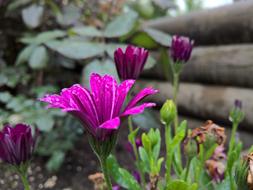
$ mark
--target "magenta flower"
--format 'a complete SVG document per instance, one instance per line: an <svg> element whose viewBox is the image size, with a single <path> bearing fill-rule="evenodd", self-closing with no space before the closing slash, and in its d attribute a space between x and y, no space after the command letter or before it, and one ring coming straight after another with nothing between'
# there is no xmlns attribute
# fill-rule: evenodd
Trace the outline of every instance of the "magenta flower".
<svg viewBox="0 0 253 190"><path fill-rule="evenodd" d="M114 58L118 74L120 79L122 80L133 79L137 79L142 71L143 69L149 54L148 51L143 48L136 47L131 45L128 45L125 51L125 54L121 48L118 48L114 53Z"/></svg>
<svg viewBox="0 0 253 190"><path fill-rule="evenodd" d="M188 37L174 35L172 39L172 44L170 50L170 54L172 58L175 63L182 62L187 62L189 59L190 58L193 47L194 41L189 39Z"/></svg>
<svg viewBox="0 0 253 190"><path fill-rule="evenodd" d="M90 134L98 140L103 141L116 132L120 125L120 118L130 115L134 115L143 112L146 107L151 107L156 105L153 103L144 103L137 106L140 101L147 96L158 92L152 88L146 88L141 91L124 107L124 102L129 91L133 85L135 81L133 80L124 80L121 84L117 84L116 80L111 76L107 75L103 76L93 73L90 78L90 82L91 90L85 88L78 84L73 85L69 88L63 89L60 94L47 95L40 99L40 101L50 103L48 107L55 108L59 108L66 112L68 112L72 114L79 119L88 132Z"/></svg>
<svg viewBox="0 0 253 190"><path fill-rule="evenodd" d="M19 166L20 164L27 163L31 158L34 148L36 139L32 137L31 128L31 127L25 124L16 124L15 128L10 126L11 125L5 125L4 128L0 134L0 159L7 163Z"/></svg>

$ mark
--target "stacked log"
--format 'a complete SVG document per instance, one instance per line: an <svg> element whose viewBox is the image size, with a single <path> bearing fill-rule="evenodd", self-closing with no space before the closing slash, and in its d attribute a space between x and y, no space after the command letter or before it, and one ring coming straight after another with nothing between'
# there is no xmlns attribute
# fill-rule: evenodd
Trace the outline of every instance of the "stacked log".
<svg viewBox="0 0 253 190"><path fill-rule="evenodd" d="M143 24L143 27L149 27L161 30L170 34L174 34L185 35L190 37L195 40L196 44L199 45L224 44L244 43L253 42L253 1L244 1L240 2L237 2L233 4L224 6L217 8L192 12L188 14L177 17L160 18L156 20L150 21Z"/></svg>
<svg viewBox="0 0 253 190"><path fill-rule="evenodd" d="M190 116L190 121L193 117L202 120L212 119L218 123L222 123L231 126L228 118L235 99L240 99L243 103L243 109L245 116L241 129L248 129L252 131L253 119L253 60L253 22L253 1L241 1L232 4L217 8L192 12L182 16L161 18L143 23L143 28L149 27L163 31L172 35L176 34L188 36L195 41L196 46L193 51L191 60L184 66L184 70L181 74L181 84L179 90L178 99L179 113ZM153 69L144 72L143 77L149 80L139 82L139 85L152 86L159 89L160 93L156 96L152 96L152 100L161 105L167 98L172 98L172 87L170 83L165 81L164 69L161 64L157 64ZM154 52L154 56L158 59L160 54ZM156 78L156 82L151 80Z"/></svg>
<svg viewBox="0 0 253 190"><path fill-rule="evenodd" d="M253 45L247 44L245 45L237 45L202 47L197 47L193 50L192 57L188 63L184 67L184 69L181 75L181 81L194 82L207 83L225 85L234 86L249 87L253 87L252 72L253 74ZM148 78L165 79L161 65L159 63L153 68L144 72L143 76ZM153 55L158 59L159 55L157 53Z"/></svg>
<svg viewBox="0 0 253 190"><path fill-rule="evenodd" d="M253 90L251 89L233 87L219 86L204 86L199 84L187 83L181 83L179 89L178 100L178 104L179 110L181 114L187 115L203 119L204 120L210 119L223 122L230 125L229 118L229 113L234 104L235 99L240 99L243 103L243 110L245 113L245 118L242 124L246 130L247 129L252 130L251 127L253 124ZM138 82L136 86L136 90L140 90L144 86L152 86L160 91L157 95L151 97L150 100L156 102L161 106L168 98L172 98L173 94L173 90L171 85L169 82L149 81L144 80Z"/></svg>

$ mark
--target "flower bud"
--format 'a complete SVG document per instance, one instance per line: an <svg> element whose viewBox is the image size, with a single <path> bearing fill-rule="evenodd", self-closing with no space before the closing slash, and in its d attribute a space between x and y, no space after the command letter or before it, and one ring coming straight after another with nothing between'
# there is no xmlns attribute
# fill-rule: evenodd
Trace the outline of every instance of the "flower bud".
<svg viewBox="0 0 253 190"><path fill-rule="evenodd" d="M191 54L193 47L194 41L189 39L188 37L174 35L172 39L172 44L170 49L170 53L172 60L173 58L174 63L184 63L188 61L191 55Z"/></svg>
<svg viewBox="0 0 253 190"><path fill-rule="evenodd" d="M188 160L190 160L197 155L198 155L198 151L199 151L198 145L195 139L194 139L187 137L184 142L183 145L185 155L190 159Z"/></svg>
<svg viewBox="0 0 253 190"><path fill-rule="evenodd" d="M19 166L23 164L26 164L31 159L35 144L36 140L37 139L32 136L31 128L30 126L25 124L21 123L17 124L13 127L9 125L5 125L4 129L0 132L0 159L7 163L12 165Z"/></svg>
<svg viewBox="0 0 253 190"><path fill-rule="evenodd" d="M175 118L177 113L177 109L176 106L172 100L167 100L163 105L160 111L161 121L163 124L168 125L172 123Z"/></svg>
<svg viewBox="0 0 253 190"><path fill-rule="evenodd" d="M242 102L239 100L235 100L233 109L231 111L229 116L229 120L232 122L238 123L239 124L244 118L244 113L242 111Z"/></svg>

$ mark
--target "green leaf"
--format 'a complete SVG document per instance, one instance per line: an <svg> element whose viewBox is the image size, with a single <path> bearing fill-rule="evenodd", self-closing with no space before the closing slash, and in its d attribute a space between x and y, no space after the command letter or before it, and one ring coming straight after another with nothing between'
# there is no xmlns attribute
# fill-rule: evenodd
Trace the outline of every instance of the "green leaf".
<svg viewBox="0 0 253 190"><path fill-rule="evenodd" d="M50 158L46 165L47 170L51 172L56 171L60 168L64 161L65 157L65 153L61 151L55 151Z"/></svg>
<svg viewBox="0 0 253 190"><path fill-rule="evenodd" d="M94 60L90 63L84 67L82 74L82 82L88 86L89 86L90 76L93 72L97 73L101 75L109 74L113 76L118 80L118 77L116 69L114 63L109 59L103 62L100 62L101 61L97 60L98 59Z"/></svg>
<svg viewBox="0 0 253 190"><path fill-rule="evenodd" d="M49 60L49 58L46 48L43 46L39 46L35 48L30 57L29 62L29 66L33 69L42 69L46 67Z"/></svg>
<svg viewBox="0 0 253 190"><path fill-rule="evenodd" d="M39 5L33 4L32 5L28 7L23 9L22 12L22 18L26 26L30 28L34 28L38 27L41 23L44 10L44 7Z"/></svg>
<svg viewBox="0 0 253 190"><path fill-rule="evenodd" d="M131 42L132 43L138 46L141 46L148 49L153 49L158 47L158 45L153 38L150 37L147 33L143 32L140 32L136 34L132 37Z"/></svg>
<svg viewBox="0 0 253 190"><path fill-rule="evenodd" d="M137 134L139 130L139 128L136 128L136 129L129 133L128 137L128 141L132 143L130 144L134 144L135 143L135 139Z"/></svg>
<svg viewBox="0 0 253 190"><path fill-rule="evenodd" d="M171 36L161 31L154 29L150 28L146 28L142 30L147 33L150 37L158 43L163 46L169 47L171 44Z"/></svg>
<svg viewBox="0 0 253 190"><path fill-rule="evenodd" d="M79 42L68 40L64 41L54 41L46 43L47 46L51 49L69 58L77 60L85 59L100 55L102 55L104 51L104 46L103 44L95 43L83 42Z"/></svg>
<svg viewBox="0 0 253 190"><path fill-rule="evenodd" d="M218 145L219 144L214 144L214 145L210 147L212 148L208 148L210 149L206 151L204 157L205 155L205 160L208 160L213 154L215 150Z"/></svg>
<svg viewBox="0 0 253 190"><path fill-rule="evenodd" d="M224 179L221 183L220 183L215 186L215 190L230 190L231 189L230 186L230 182L229 178ZM247 190L243 188L242 188L242 190ZM246 184L246 181L243 183Z"/></svg>
<svg viewBox="0 0 253 190"><path fill-rule="evenodd" d="M20 52L19 52L18 56L16 60L16 63L14 64L18 65L28 61L32 53L36 47L36 45L32 45L34 44L27 46Z"/></svg>
<svg viewBox="0 0 253 190"><path fill-rule="evenodd" d="M124 180L124 183L123 184L119 184L121 185L127 189L137 190L141 190L142 189L138 183L132 175L126 170L122 168L120 168L119 171L120 174Z"/></svg>
<svg viewBox="0 0 253 190"><path fill-rule="evenodd" d="M149 159L148 153L146 151L143 147L139 147L138 151L139 150L140 157L143 163L144 171L149 172L150 172Z"/></svg>
<svg viewBox="0 0 253 190"><path fill-rule="evenodd" d="M70 32L74 32L74 33L82 36L95 37L101 37L103 36L102 32L94 27L90 26L84 26L82 27L76 27L71 29Z"/></svg>
<svg viewBox="0 0 253 190"><path fill-rule="evenodd" d="M195 184L189 184L181 180L177 180L170 182L166 188L166 190L197 190L198 186L195 182Z"/></svg>
<svg viewBox="0 0 253 190"><path fill-rule="evenodd" d="M186 125L187 125L186 121L183 121L178 128L178 130L170 145L169 149L173 152L174 148L178 145L179 145L181 141L182 141L185 136L186 130Z"/></svg>
<svg viewBox="0 0 253 190"><path fill-rule="evenodd" d="M138 183L130 173L126 170L122 168L121 169L119 165L117 162L116 158L112 155L110 155L107 160L107 166L110 173L113 178L117 184L118 184L123 187L127 189L141 190L141 188Z"/></svg>
<svg viewBox="0 0 253 190"><path fill-rule="evenodd" d="M133 28L134 27L138 17L138 15L137 13L133 11L129 11L129 12L123 14L117 17L107 25L104 32L104 36L110 38L120 37L125 35L129 33Z"/></svg>
<svg viewBox="0 0 253 190"><path fill-rule="evenodd" d="M67 6L62 6L62 14L57 13L57 22L63 26L66 26L76 24L74 23L79 22L81 15L82 17L81 10L82 12L81 7L74 3L69 2Z"/></svg>
<svg viewBox="0 0 253 190"><path fill-rule="evenodd" d="M54 124L54 120L52 116L48 114L42 114L44 115L40 115L35 121L35 122L38 127L40 131L47 132L51 131L52 127L53 129Z"/></svg>
<svg viewBox="0 0 253 190"><path fill-rule="evenodd" d="M66 36L66 32L65 32L61 30L51 30L53 31L48 31L40 33L37 36L33 37L24 37L20 39L21 42L27 44L40 44L52 41L52 40Z"/></svg>
<svg viewBox="0 0 253 190"><path fill-rule="evenodd" d="M0 92L0 102L7 103L9 101L11 101L9 100L13 97L12 96L8 91L4 92Z"/></svg>
<svg viewBox="0 0 253 190"><path fill-rule="evenodd" d="M16 0L12 2L8 5L7 9L8 11L12 11L18 8L27 4L33 0Z"/></svg>

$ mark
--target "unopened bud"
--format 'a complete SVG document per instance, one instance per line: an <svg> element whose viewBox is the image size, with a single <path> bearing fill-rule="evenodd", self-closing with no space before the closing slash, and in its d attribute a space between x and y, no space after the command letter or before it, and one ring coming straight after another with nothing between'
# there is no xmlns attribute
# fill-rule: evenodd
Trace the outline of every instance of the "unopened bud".
<svg viewBox="0 0 253 190"><path fill-rule="evenodd" d="M168 125L172 123L175 118L177 113L177 109L176 106L172 100L167 100L163 105L160 111L160 114L162 123Z"/></svg>
<svg viewBox="0 0 253 190"><path fill-rule="evenodd" d="M190 160L197 155L198 155L198 144L195 139L190 138L186 138L186 141L185 139L183 146L184 144L184 152L185 154L189 159Z"/></svg>

